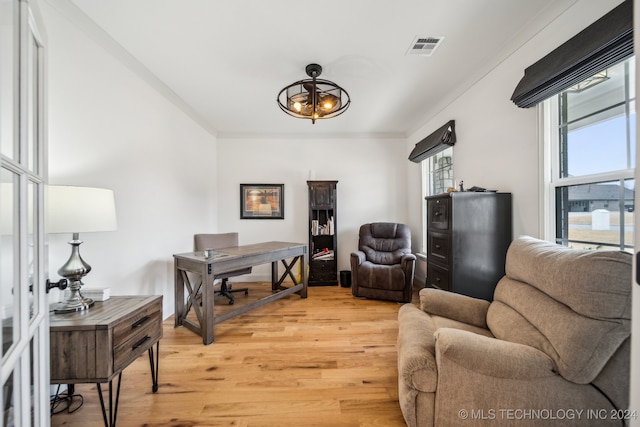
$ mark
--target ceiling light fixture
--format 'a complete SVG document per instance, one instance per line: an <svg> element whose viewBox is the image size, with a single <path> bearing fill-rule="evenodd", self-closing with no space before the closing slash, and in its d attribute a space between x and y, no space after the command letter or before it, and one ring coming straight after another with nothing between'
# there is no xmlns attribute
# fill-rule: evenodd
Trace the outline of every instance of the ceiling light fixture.
<svg viewBox="0 0 640 427"><path fill-rule="evenodd" d="M317 64L308 64L305 69L307 74L312 79L306 79L298 81L288 86L281 90L278 96L278 105L284 112L296 118L311 119L313 124L319 119L326 119L335 117L343 113L350 106L350 98L347 92L342 88L336 84L330 81L316 78L322 73L322 67Z"/></svg>

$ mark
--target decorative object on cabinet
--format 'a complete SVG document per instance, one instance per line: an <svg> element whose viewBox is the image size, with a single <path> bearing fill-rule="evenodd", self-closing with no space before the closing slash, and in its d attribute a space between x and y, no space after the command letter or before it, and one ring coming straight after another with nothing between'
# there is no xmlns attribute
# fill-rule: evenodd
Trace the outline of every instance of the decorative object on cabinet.
<svg viewBox="0 0 640 427"><path fill-rule="evenodd" d="M351 253L352 287L352 294L357 297L362 297L407 303L411 301L413 292L413 284L416 256L411 253L411 233L409 227L404 224L378 222L360 226L359 235L358 250Z"/></svg>
<svg viewBox="0 0 640 427"><path fill-rule="evenodd" d="M240 219L284 219L284 184L240 184Z"/></svg>
<svg viewBox="0 0 640 427"><path fill-rule="evenodd" d="M512 240L512 198L510 193L478 192L454 192L426 197L427 205L427 275L426 286L447 290L491 301L495 286L504 273L504 265L507 249Z"/></svg>
<svg viewBox="0 0 640 427"><path fill-rule="evenodd" d="M308 285L338 285L338 277L337 266L338 254L336 229L337 211L337 181L307 181L309 201L309 250L310 256Z"/></svg>
<svg viewBox="0 0 640 427"><path fill-rule="evenodd" d="M278 95L277 101L280 108L286 113L296 118L311 119L313 125L317 119L326 119L335 117L346 111L350 104L350 98L347 92L342 88L336 84L330 81L322 79L318 79L322 72L322 67L317 64L308 64L305 69L306 73L312 79L306 79L298 81L282 89Z"/></svg>
<svg viewBox="0 0 640 427"><path fill-rule="evenodd" d="M54 311L61 313L86 310L94 304L93 300L82 295L80 290L83 285L82 278L91 271L91 266L83 260L80 254L79 247L82 242L79 238L79 232L86 232L115 231L117 226L114 195L112 190L97 188L70 186L48 186L46 190L46 202L48 211L46 229L48 233L72 233L72 240L68 242L72 248L70 257L67 261L58 271L59 275L68 279L70 284L67 298L58 304Z"/></svg>

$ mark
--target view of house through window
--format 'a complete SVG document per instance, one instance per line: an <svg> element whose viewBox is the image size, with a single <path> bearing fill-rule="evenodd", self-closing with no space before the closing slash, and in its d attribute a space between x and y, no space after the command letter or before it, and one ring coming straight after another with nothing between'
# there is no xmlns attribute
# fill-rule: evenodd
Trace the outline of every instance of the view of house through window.
<svg viewBox="0 0 640 427"><path fill-rule="evenodd" d="M635 90L635 59L631 58L608 69L563 92L552 99L550 104L554 113L550 118L554 130L552 138L551 193L554 197L555 215L555 238L558 243L578 248L633 250L635 179L634 181L636 125Z"/></svg>

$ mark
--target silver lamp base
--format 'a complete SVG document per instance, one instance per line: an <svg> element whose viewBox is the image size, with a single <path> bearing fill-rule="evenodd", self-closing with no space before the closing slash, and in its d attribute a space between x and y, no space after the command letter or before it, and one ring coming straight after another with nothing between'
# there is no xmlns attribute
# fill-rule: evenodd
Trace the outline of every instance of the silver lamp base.
<svg viewBox="0 0 640 427"><path fill-rule="evenodd" d="M54 309L54 313L67 313L81 311L86 310L93 306L96 303L91 298L87 298L83 297L78 289L75 296L70 296L63 301L59 302Z"/></svg>
<svg viewBox="0 0 640 427"><path fill-rule="evenodd" d="M80 291L80 289L83 284L81 279L91 271L91 266L84 261L80 256L79 247L82 242L79 238L79 233L73 233L73 239L68 242L72 247L72 251L70 256L66 263L57 271L59 275L68 279L70 284L69 288L70 292L69 296L59 303L54 310L57 313L66 313L86 310L93 306L94 302L92 299L83 297Z"/></svg>

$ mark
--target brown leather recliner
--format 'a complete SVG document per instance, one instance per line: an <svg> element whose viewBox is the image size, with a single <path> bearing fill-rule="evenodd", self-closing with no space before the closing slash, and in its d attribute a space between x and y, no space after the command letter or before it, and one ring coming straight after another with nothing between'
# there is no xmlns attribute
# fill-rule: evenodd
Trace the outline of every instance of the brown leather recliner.
<svg viewBox="0 0 640 427"><path fill-rule="evenodd" d="M360 227L358 250L351 253L352 290L353 296L395 301L404 303L412 301L412 285L414 274L416 257L411 252L411 233L408 225L393 223L380 222L365 224Z"/></svg>

